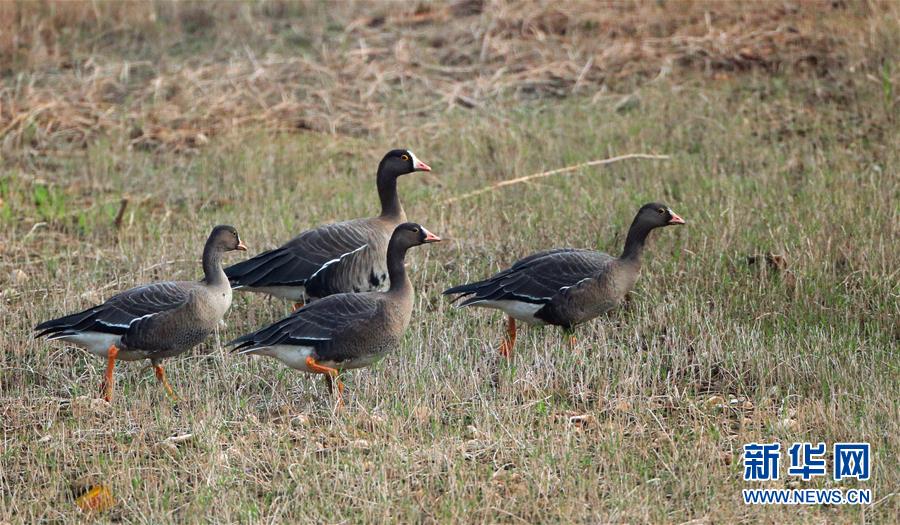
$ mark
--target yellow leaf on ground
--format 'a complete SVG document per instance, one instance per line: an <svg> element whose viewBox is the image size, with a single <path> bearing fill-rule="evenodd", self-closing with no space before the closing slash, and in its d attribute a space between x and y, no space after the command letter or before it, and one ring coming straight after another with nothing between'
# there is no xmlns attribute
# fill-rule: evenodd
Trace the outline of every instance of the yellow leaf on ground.
<svg viewBox="0 0 900 525"><path fill-rule="evenodd" d="M98 485L93 487L80 497L76 499L76 504L83 512L103 512L113 507L116 503L115 499L110 489L103 485Z"/></svg>

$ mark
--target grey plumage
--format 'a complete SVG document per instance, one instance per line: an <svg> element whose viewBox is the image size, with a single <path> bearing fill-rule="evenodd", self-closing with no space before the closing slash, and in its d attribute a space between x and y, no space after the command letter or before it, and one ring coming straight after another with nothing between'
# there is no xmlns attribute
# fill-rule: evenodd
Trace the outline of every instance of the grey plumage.
<svg viewBox="0 0 900 525"><path fill-rule="evenodd" d="M230 306L232 293L221 263L224 252L232 250L246 250L232 226L217 226L211 233L204 247L203 258L204 278L200 281L176 281L160 282L141 286L121 292L103 303L80 312L44 322L36 326L37 337L62 340L78 346L99 357L109 357L111 347L117 349L111 358L129 361L149 358L156 366L159 360L183 353L201 342L214 331Z"/></svg>
<svg viewBox="0 0 900 525"><path fill-rule="evenodd" d="M473 306L500 309L514 319L534 324L551 324L569 328L594 318L616 307L633 287L640 273L640 258L647 235L655 228L672 224L684 224L683 220L663 204L649 203L640 208L631 226L622 256L617 258L601 252L571 248L553 249L533 254L518 261L510 267L485 280L449 288L442 293L449 295L459 294L460 307Z"/></svg>
<svg viewBox="0 0 900 525"><path fill-rule="evenodd" d="M345 293L332 295L306 305L289 316L269 326L229 342L237 352L273 357L293 368L309 372L325 373L314 366L337 370L357 368L371 364L398 345L409 322L413 304L413 289L404 269L405 253L409 247L441 240L414 222L397 226L390 240L386 256L386 264L391 284L386 292Z"/></svg>
<svg viewBox="0 0 900 525"><path fill-rule="evenodd" d="M384 258L388 239L391 231L406 216L402 214L395 218L358 219L329 225L305 232L284 245L227 268L226 272L235 288L266 293L287 299L300 300L306 297L318 298L337 293L376 290L386 288L387 280ZM373 286L372 275L377 276L377 284Z"/></svg>
<svg viewBox="0 0 900 525"><path fill-rule="evenodd" d="M125 291L112 297L104 303L81 312L39 324L37 337L46 337L51 340L60 339L81 346L79 343L96 339L99 344L88 344L85 348L90 352L105 358L110 344L117 344L123 352L119 358L125 360L134 360L143 358L164 346L168 346L169 336L156 341L160 328L172 318L189 313L191 317L202 315L202 304L205 293L203 284L195 281L176 281L149 284ZM219 297L223 292L230 296L224 289L219 291ZM209 297L214 303L216 297Z"/></svg>
<svg viewBox="0 0 900 525"><path fill-rule="evenodd" d="M260 254L250 259L226 268L226 274L235 289L264 293L296 301L320 298L337 293L383 290L389 285L385 262L388 241L396 226L404 222L406 217L397 194L397 177L416 171L430 171L429 167L420 161L409 150L392 150L382 159L375 177L382 209L378 217L351 220L323 226L304 232L280 247Z"/></svg>
<svg viewBox="0 0 900 525"><path fill-rule="evenodd" d="M365 293L336 294L311 303L293 314L255 333L246 335L232 342L236 351L279 358L291 367L305 369L305 365L295 366L291 358L281 359L285 352L295 354L297 363L310 356L323 365L338 369L358 368L379 359L388 351L397 346L408 323L412 304L404 298L392 304L390 296L382 292L363 292Z"/></svg>
<svg viewBox="0 0 900 525"><path fill-rule="evenodd" d="M509 268L486 280L455 287L445 290L444 294L462 294L463 302L458 305L462 307L493 299L514 299L537 304L543 304L549 300L562 288L569 286L604 269L614 258L604 253L589 250L566 248L561 248L537 253L519 260Z"/></svg>

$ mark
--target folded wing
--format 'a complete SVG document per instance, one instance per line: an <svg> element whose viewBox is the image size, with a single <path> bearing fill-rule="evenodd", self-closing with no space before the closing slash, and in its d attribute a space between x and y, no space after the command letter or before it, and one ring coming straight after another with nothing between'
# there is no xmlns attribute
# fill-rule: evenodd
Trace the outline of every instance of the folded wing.
<svg viewBox="0 0 900 525"><path fill-rule="evenodd" d="M57 338L87 332L95 332L119 335L125 334L136 320L180 307L188 300L190 290L199 284L190 282L159 282L131 289L114 296L102 304L80 312L42 323L35 327L39 337L47 336L51 338Z"/></svg>
<svg viewBox="0 0 900 525"><path fill-rule="evenodd" d="M337 338L366 324L376 316L379 308L379 301L376 294L370 293L342 294L332 295L309 304L285 318L267 327L253 333L241 336L228 344L235 346L234 351L249 352L261 348L280 345L305 346L316 348L328 347Z"/></svg>
<svg viewBox="0 0 900 525"><path fill-rule="evenodd" d="M366 245L368 241L367 230L360 220L332 224L307 231L280 247L260 254L248 260L228 267L225 271L233 287L260 288L282 286L304 286L310 278Z"/></svg>
<svg viewBox="0 0 900 525"><path fill-rule="evenodd" d="M603 270L614 258L605 253L589 250L563 248L536 253L519 260L509 268L496 274L488 279L451 288L442 293L447 294L461 294L459 298L464 300L460 307L486 302L510 300L536 304L545 304L564 288L571 287Z"/></svg>

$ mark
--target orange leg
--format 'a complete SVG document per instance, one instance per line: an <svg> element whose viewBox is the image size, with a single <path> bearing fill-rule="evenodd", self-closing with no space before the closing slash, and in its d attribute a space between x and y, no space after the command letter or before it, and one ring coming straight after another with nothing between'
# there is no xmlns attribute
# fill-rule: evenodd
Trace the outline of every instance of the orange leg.
<svg viewBox="0 0 900 525"><path fill-rule="evenodd" d="M162 366L158 364L153 364L154 368L156 377L166 390L167 394L171 397L173 401L177 402L179 399L177 395L174 392L166 377L165 372Z"/></svg>
<svg viewBox="0 0 900 525"><path fill-rule="evenodd" d="M507 332L498 350L499 353L508 360L512 360L513 349L515 344L517 331L515 318L508 317L507 322Z"/></svg>
<svg viewBox="0 0 900 525"><path fill-rule="evenodd" d="M115 345L111 345L108 350L108 359L107 368L101 386L100 393L104 400L111 402L113 394L114 384L114 371L115 363L119 350Z"/></svg>
<svg viewBox="0 0 900 525"><path fill-rule="evenodd" d="M333 384L337 384L338 389L337 398L337 406L343 406L343 400L342 396L344 388L343 383L338 378L338 370L333 368L321 365L315 361L312 357L306 357L306 366L310 372L324 374L330 390L333 392Z"/></svg>
<svg viewBox="0 0 900 525"><path fill-rule="evenodd" d="M298 302L296 302L293 304L292 313L295 312L304 306L306 304L302 301Z"/></svg>

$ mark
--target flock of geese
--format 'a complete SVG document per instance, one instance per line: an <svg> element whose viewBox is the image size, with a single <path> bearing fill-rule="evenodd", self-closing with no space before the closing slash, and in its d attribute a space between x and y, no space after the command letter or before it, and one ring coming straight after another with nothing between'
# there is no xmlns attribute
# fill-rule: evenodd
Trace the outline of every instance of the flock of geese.
<svg viewBox="0 0 900 525"><path fill-rule="evenodd" d="M294 369L321 375L342 404L343 384L337 379L340 371L372 365L399 345L413 312L413 288L403 263L409 248L442 240L419 224L407 222L397 191L398 176L432 169L408 150L388 151L378 166L376 181L382 211L377 217L340 222L305 231L282 246L226 268L222 259L228 251L247 251L234 226L215 226L207 239L202 256L203 280L158 282L123 291L100 305L36 325L37 336L67 342L108 361L100 393L108 401L112 400L115 362L149 359L157 377L169 395L178 400L166 378L161 360L182 354L206 339L219 326L232 302L232 289L267 294L295 302L291 315L228 343L239 353L272 357ZM459 307L476 306L501 310L508 315L507 330L498 351L508 359L512 358L517 321L539 325L557 325L566 330L616 308L635 284L640 271L642 253L649 233L659 227L686 223L665 204L649 203L639 209L627 233L623 253L618 257L587 249L558 248L532 254L485 280L449 288L442 293L457 296Z"/></svg>

